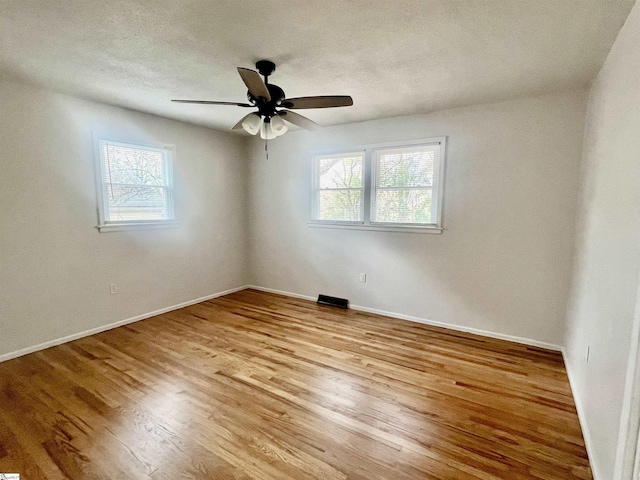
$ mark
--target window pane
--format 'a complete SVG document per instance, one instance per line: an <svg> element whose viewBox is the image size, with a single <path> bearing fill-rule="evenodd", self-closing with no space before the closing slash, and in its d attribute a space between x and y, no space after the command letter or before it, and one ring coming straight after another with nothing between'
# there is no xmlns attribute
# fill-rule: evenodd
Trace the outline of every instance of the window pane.
<svg viewBox="0 0 640 480"><path fill-rule="evenodd" d="M432 195L431 189L398 189L396 190L378 190L376 193L376 203L375 222L381 222L404 223L432 223L431 215Z"/></svg>
<svg viewBox="0 0 640 480"><path fill-rule="evenodd" d="M401 151L378 152L377 161L377 179L376 186L383 187L414 187L433 186L435 151L434 147L424 148L420 150L416 149Z"/></svg>
<svg viewBox="0 0 640 480"><path fill-rule="evenodd" d="M166 198L167 192L165 188L142 186L136 187L112 185L107 184L105 187L105 196L108 209L107 221L137 221L160 220L169 220L173 218L172 213L168 212Z"/></svg>
<svg viewBox="0 0 640 480"><path fill-rule="evenodd" d="M362 197L362 190L339 190L335 191L327 190L322 190L317 192L319 193L318 220L348 221L362 221L361 205Z"/></svg>
<svg viewBox="0 0 640 480"><path fill-rule="evenodd" d="M141 185L167 185L166 175L164 171L164 154L158 151L141 149L111 144L105 144L104 167L105 183L117 183Z"/></svg>
<svg viewBox="0 0 640 480"><path fill-rule="evenodd" d="M319 180L318 184L320 189L331 188L362 188L363 182L363 155L348 156L329 158L320 158L317 164Z"/></svg>

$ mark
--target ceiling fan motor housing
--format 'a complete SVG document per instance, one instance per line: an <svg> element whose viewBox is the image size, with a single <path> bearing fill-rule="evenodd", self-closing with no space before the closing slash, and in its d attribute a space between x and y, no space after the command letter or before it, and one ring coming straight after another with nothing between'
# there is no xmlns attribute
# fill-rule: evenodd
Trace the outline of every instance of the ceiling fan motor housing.
<svg viewBox="0 0 640 480"><path fill-rule="evenodd" d="M285 98L285 93L279 86L272 84L265 84L268 90L272 100L268 101L261 97L256 98L249 90L247 93L247 97L250 102L256 105L260 114L266 117L271 117L277 115L276 107L279 107L282 102Z"/></svg>

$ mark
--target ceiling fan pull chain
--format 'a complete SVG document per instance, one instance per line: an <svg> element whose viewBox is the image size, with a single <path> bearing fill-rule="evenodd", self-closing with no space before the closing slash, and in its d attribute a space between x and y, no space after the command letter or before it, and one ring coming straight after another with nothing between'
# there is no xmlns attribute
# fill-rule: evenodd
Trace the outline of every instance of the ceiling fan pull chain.
<svg viewBox="0 0 640 480"><path fill-rule="evenodd" d="M265 139L265 154L267 162L269 160L268 147L268 141L269 140Z"/></svg>

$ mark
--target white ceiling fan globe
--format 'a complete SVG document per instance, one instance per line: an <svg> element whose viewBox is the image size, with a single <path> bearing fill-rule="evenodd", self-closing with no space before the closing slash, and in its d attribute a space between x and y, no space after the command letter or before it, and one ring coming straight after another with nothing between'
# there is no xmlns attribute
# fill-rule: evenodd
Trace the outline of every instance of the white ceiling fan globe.
<svg viewBox="0 0 640 480"><path fill-rule="evenodd" d="M269 140L275 139L277 136L275 132L274 132L270 122L263 122L260 128L260 136L262 139Z"/></svg>
<svg viewBox="0 0 640 480"><path fill-rule="evenodd" d="M256 113L249 114L243 119L242 124L243 129L249 134L254 135L258 133L261 129L263 124L263 120L261 116Z"/></svg>
<svg viewBox="0 0 640 480"><path fill-rule="evenodd" d="M277 136L281 136L289 130L284 120L279 116L275 116L271 118L270 122L273 133Z"/></svg>

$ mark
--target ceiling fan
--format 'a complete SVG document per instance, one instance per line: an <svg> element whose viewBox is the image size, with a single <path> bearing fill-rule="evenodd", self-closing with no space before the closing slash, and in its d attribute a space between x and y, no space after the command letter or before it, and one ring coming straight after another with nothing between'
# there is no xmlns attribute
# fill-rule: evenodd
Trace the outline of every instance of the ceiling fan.
<svg viewBox="0 0 640 480"><path fill-rule="evenodd" d="M248 113L231 130L243 129L253 135L260 133L261 138L268 140L273 139L285 133L288 129L285 121L306 129L313 130L321 126L306 117L289 110L290 109L333 108L354 105L351 96L318 96L291 98L286 98L283 90L276 85L268 82L268 78L275 70L276 66L273 62L266 60L261 60L256 63L257 72L246 68L238 67L237 70L248 89L247 97L250 103L245 103L198 100L171 100L172 102L185 103L219 105L227 105L257 108L256 112ZM264 76L264 81L260 76Z"/></svg>

